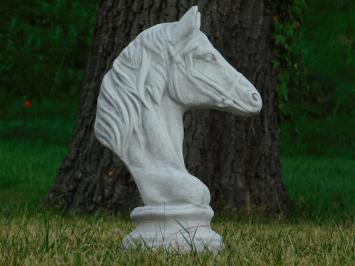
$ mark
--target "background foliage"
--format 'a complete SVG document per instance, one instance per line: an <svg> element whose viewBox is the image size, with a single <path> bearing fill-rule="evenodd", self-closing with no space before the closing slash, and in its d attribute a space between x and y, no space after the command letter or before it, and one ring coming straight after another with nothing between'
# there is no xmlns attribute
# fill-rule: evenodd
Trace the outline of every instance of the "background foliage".
<svg viewBox="0 0 355 266"><path fill-rule="evenodd" d="M0 52L0 103L3 108L9 101L15 101L19 99L67 98L73 96L77 96L80 91L87 59L95 17L97 1L87 0L35 0L31 1L15 0L2 0L0 4Z"/></svg>
<svg viewBox="0 0 355 266"><path fill-rule="evenodd" d="M348 0L295 0L291 1L284 1L280 4L271 3L273 15L274 27L275 54L274 66L278 71L278 91L279 109L282 122L281 128L282 150L283 154L295 154L319 156L355 156L355 114L354 110L355 94L355 40L355 2Z"/></svg>

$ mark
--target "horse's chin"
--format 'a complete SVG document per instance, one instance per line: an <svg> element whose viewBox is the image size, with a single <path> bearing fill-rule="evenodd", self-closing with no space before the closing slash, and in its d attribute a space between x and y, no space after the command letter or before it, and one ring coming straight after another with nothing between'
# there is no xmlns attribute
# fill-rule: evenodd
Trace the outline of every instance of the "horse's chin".
<svg viewBox="0 0 355 266"><path fill-rule="evenodd" d="M260 112L261 108L260 110L242 110L234 108L229 108L228 107L227 112L237 116L246 117L250 117L256 115Z"/></svg>
<svg viewBox="0 0 355 266"><path fill-rule="evenodd" d="M228 111L231 113L239 116L248 117L256 115L260 112L262 108L262 104L258 104L260 105L245 106L237 105L233 105L228 108Z"/></svg>
<svg viewBox="0 0 355 266"><path fill-rule="evenodd" d="M226 101L223 103L227 103L225 102L229 103L222 108L218 108L222 111L224 111L230 113L234 115L245 117L249 117L255 115L256 115L260 112L262 108L262 104L261 103L257 105L252 105L252 106L241 104L235 101Z"/></svg>

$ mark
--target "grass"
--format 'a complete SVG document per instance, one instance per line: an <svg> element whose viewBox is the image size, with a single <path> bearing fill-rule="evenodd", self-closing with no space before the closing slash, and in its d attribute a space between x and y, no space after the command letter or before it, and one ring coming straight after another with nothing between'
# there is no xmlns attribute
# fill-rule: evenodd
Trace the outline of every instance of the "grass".
<svg viewBox="0 0 355 266"><path fill-rule="evenodd" d="M351 157L327 157L287 156L282 158L282 167L284 179L291 198L295 204L294 212L290 216L269 218L255 217L247 217L235 213L227 215L217 214L213 224L214 229L224 237L225 248L216 255L208 253L198 255L193 253L181 255L161 250L150 252L143 250L124 250L121 246L122 237L133 229L133 225L127 216L90 215L88 216L66 215L43 210L39 207L53 181L59 166L68 149L74 123L74 104L49 101L33 102L31 109L23 109L19 102L0 116L0 265L47 265L51 264L68 265L195 265L236 265L240 264L255 265L286 264L349 265L355 264L355 188L355 171Z"/></svg>
<svg viewBox="0 0 355 266"><path fill-rule="evenodd" d="M73 103L68 104L51 101L44 101L40 102L33 102L33 107L27 110L22 108L21 102L15 102L6 114L0 115L0 206L0 210L7 210L12 211L17 209L30 208L35 208L45 196L55 176L61 161L67 153L74 124L74 117L75 109Z"/></svg>
<svg viewBox="0 0 355 266"><path fill-rule="evenodd" d="M355 173L354 160L350 158L334 157L336 158L326 157L288 157L282 159L282 168L284 181L291 199L296 204L294 211L295 216L308 220L349 221L355 222Z"/></svg>
<svg viewBox="0 0 355 266"><path fill-rule="evenodd" d="M161 250L147 252L143 249L131 250L124 250L121 245L122 236L133 229L133 224L124 217L116 216L91 216L85 217L71 216L43 213L25 213L21 215L0 218L0 265L7 265L113 265L276 265L352 265L355 261L355 224L333 225L319 225L308 223L299 223L293 224L281 219L266 223L254 221L245 221L236 217L214 223L214 229L221 234L224 240L225 247L216 255L207 252L202 254L178 254Z"/></svg>

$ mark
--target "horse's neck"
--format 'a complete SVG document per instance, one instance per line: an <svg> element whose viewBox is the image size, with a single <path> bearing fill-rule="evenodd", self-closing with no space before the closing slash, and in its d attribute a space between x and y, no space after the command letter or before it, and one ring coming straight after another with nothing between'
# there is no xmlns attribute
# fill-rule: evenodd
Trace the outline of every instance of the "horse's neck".
<svg viewBox="0 0 355 266"><path fill-rule="evenodd" d="M179 105L170 99L169 95L164 95L160 106L153 110L149 110L145 109L142 113L142 123L138 130L132 138L126 155L125 162L129 168L143 169L160 168L164 168L172 167L176 169L186 170L184 162L182 149L184 132L183 125L183 108Z"/></svg>

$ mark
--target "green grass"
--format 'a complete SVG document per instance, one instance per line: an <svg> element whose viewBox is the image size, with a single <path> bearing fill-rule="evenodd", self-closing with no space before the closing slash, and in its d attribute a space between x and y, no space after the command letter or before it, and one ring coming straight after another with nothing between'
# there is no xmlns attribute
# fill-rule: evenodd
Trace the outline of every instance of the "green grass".
<svg viewBox="0 0 355 266"><path fill-rule="evenodd" d="M0 265L140 265L299 265L353 265L355 261L355 224L339 225L319 225L302 222L292 224L281 219L275 220L270 223L262 223L255 221L247 221L235 217L214 223L214 229L221 234L224 240L224 249L216 255L207 252L203 254L178 254L161 250L148 252L140 248L133 250L124 250L121 245L122 237L133 229L133 224L124 217L116 216L67 216L45 213L30 214L25 212L20 215L0 218Z"/></svg>
<svg viewBox="0 0 355 266"><path fill-rule="evenodd" d="M266 223L241 220L237 217L221 220L213 224L214 229L223 236L225 248L215 255L207 252L202 254L178 254L161 250L148 252L143 249L124 250L121 245L122 237L133 229L133 224L124 217L116 216L67 216L45 213L25 213L21 215L5 217L0 217L0 265L7 265L169 265L312 265L353 265L355 261L355 229L354 224L333 225L319 225L301 222L293 224L281 219Z"/></svg>
<svg viewBox="0 0 355 266"><path fill-rule="evenodd" d="M0 159L1 163L0 182L0 195L1 209L10 212L14 210L25 208L36 208L47 193L49 188L52 183L58 169L59 162L63 159L67 149L64 147L54 145L50 147L44 144L34 144L23 142L9 142L5 143L1 143Z"/></svg>
<svg viewBox="0 0 355 266"><path fill-rule="evenodd" d="M283 177L291 199L295 205L294 213L296 217L301 217L308 220L323 220L324 218L331 221L349 220L355 222L355 173L354 160L347 158L307 157L290 157L286 158L282 158Z"/></svg>
<svg viewBox="0 0 355 266"><path fill-rule="evenodd" d="M22 109L22 102L18 102L12 103L12 107L0 116L0 210L13 211L17 209L32 208L36 208L45 196L55 177L60 164L67 152L71 137L73 133L75 106L73 103L68 103L49 101L44 101L40 102L33 102L31 109Z"/></svg>

